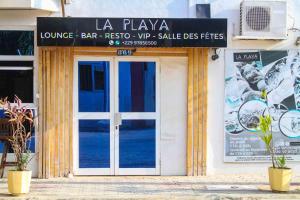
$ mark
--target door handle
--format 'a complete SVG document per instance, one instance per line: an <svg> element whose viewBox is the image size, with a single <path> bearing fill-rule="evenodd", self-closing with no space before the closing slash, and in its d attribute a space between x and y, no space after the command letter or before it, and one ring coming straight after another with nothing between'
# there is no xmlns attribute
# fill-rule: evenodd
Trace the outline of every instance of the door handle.
<svg viewBox="0 0 300 200"><path fill-rule="evenodd" d="M116 127L122 125L122 122L121 113L115 113L115 118L114 116L115 124Z"/></svg>

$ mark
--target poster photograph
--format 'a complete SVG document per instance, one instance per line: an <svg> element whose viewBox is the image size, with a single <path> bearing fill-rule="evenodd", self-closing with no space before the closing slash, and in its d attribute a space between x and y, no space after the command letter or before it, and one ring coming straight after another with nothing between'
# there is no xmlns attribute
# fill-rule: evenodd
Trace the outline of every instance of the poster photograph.
<svg viewBox="0 0 300 200"><path fill-rule="evenodd" d="M274 51L246 50L226 50L225 77L224 130L225 138L224 162L262 162L270 160L264 144L256 134L260 115L269 114L272 116L273 143L277 153L284 154L289 161L300 161L300 50ZM267 95L268 103L261 99L260 96L262 90L267 90Z"/></svg>

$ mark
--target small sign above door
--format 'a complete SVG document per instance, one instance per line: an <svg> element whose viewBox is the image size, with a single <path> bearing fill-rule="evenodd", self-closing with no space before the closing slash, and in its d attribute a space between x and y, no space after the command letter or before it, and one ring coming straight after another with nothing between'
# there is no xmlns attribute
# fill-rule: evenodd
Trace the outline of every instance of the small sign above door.
<svg viewBox="0 0 300 200"><path fill-rule="evenodd" d="M113 47L227 47L227 19L215 19L179 18L75 18L37 17L37 42L38 46L90 46Z"/></svg>
<svg viewBox="0 0 300 200"><path fill-rule="evenodd" d="M118 49L117 52L117 56L132 56L135 51L136 50L128 49Z"/></svg>

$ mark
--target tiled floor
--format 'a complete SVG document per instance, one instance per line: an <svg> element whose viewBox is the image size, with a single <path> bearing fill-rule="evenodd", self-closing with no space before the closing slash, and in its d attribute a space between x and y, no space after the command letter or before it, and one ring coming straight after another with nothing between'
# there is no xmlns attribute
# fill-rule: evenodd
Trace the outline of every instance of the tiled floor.
<svg viewBox="0 0 300 200"><path fill-rule="evenodd" d="M272 193L269 189L266 176L252 175L237 175L233 176L225 175L218 176L194 177L141 177L137 176L125 177L79 177L69 178L43 179L32 179L31 190L29 194L17 197L10 196L7 191L7 187L5 179L0 182L0 199L73 199L71 200L80 199L215 199L247 199L251 200L262 199L300 199L300 177L294 177L290 193Z"/></svg>

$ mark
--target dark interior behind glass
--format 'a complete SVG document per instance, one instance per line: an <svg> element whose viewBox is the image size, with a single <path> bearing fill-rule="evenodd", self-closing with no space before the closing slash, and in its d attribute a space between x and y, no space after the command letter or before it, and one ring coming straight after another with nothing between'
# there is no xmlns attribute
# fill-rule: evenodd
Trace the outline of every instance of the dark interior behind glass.
<svg viewBox="0 0 300 200"><path fill-rule="evenodd" d="M33 62L31 61L0 61L0 96L1 98L5 97L9 97L9 101L13 102L14 95L16 95L25 103L33 103Z"/></svg>
<svg viewBox="0 0 300 200"><path fill-rule="evenodd" d="M7 30L3 30L5 31L0 31L0 55L34 55L34 32L32 31L17 31L13 30L9 31Z"/></svg>

